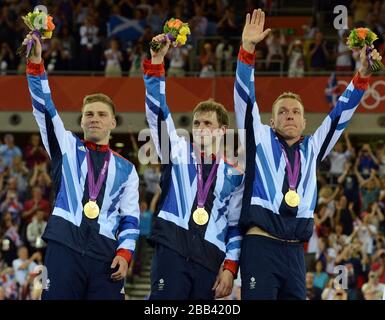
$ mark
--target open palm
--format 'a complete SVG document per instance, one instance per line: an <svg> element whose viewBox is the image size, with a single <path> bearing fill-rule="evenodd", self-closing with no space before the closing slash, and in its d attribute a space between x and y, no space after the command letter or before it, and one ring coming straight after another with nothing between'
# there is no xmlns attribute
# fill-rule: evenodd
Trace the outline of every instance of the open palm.
<svg viewBox="0 0 385 320"><path fill-rule="evenodd" d="M251 16L249 12L246 16L246 20L242 35L242 43L249 43L255 45L263 40L267 36L270 31L270 29L263 30L265 21L265 13L260 9L253 11Z"/></svg>

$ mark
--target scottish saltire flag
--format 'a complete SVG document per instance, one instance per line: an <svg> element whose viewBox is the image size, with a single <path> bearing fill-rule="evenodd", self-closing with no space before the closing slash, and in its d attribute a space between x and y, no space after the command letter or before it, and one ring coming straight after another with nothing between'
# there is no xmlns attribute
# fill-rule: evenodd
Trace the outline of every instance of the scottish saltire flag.
<svg viewBox="0 0 385 320"><path fill-rule="evenodd" d="M327 101L332 108L335 106L338 100L340 93L338 89L338 85L336 76L334 72L333 72L329 78L328 81L325 91L325 93Z"/></svg>
<svg viewBox="0 0 385 320"><path fill-rule="evenodd" d="M110 18L107 24L108 37L114 37L118 38L123 42L128 42L137 40L144 32L144 28L146 24L145 20L139 20L141 21L126 18L118 15L114 15L110 17Z"/></svg>

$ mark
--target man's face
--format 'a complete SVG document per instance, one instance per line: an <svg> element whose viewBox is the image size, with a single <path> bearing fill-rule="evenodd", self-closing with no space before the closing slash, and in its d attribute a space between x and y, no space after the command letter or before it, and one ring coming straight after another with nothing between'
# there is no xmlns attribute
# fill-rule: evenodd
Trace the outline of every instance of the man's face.
<svg viewBox="0 0 385 320"><path fill-rule="evenodd" d="M272 129L280 135L286 140L296 139L301 137L303 130L305 129L306 121L304 118L303 108L299 101L292 98L283 98L278 101L275 106L273 112L273 117L270 122Z"/></svg>
<svg viewBox="0 0 385 320"><path fill-rule="evenodd" d="M116 127L116 121L109 106L101 102L94 102L88 104L84 106L82 115L81 126L83 128L84 134L85 139L93 142L98 143L102 142L107 144L110 133L110 131Z"/></svg>
<svg viewBox="0 0 385 320"><path fill-rule="evenodd" d="M199 146L201 150L209 148L210 146L212 147L218 142L216 141L220 142L220 137L224 134L225 130L225 126L220 126L218 122L216 112L212 111L207 112L199 112L194 115L193 121L193 125L192 130L194 143ZM218 151L218 148L214 149Z"/></svg>

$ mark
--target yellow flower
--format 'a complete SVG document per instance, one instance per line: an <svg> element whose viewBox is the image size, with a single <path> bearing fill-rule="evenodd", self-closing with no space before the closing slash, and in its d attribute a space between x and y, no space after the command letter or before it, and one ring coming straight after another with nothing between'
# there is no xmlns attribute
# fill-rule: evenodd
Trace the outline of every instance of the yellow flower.
<svg viewBox="0 0 385 320"><path fill-rule="evenodd" d="M52 38L52 31L44 31L42 34L42 39L48 39Z"/></svg>
<svg viewBox="0 0 385 320"><path fill-rule="evenodd" d="M190 34L190 30L188 26L182 26L180 30L179 29L179 34L183 36L185 36L189 34Z"/></svg>
<svg viewBox="0 0 385 320"><path fill-rule="evenodd" d="M176 42L179 44L183 45L185 44L187 40L187 36L185 35L178 35L176 39Z"/></svg>

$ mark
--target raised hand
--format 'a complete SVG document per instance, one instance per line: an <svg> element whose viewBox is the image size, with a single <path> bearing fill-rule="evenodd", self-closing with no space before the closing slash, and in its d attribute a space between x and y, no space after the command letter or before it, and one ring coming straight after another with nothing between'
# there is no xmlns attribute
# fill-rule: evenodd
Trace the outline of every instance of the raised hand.
<svg viewBox="0 0 385 320"><path fill-rule="evenodd" d="M370 76L372 73L368 60L367 53L367 46L365 46L361 49L360 54L360 58L361 66L359 70L360 75L364 77ZM375 50L373 45L371 46L372 50L370 54L372 60L382 61L382 58L379 53L376 49Z"/></svg>
<svg viewBox="0 0 385 320"><path fill-rule="evenodd" d="M154 37L153 37L152 41L164 42L166 43L164 47L163 47L157 52L151 50L152 62L154 64L158 64L163 63L163 62L165 55L166 55L171 43L167 36L164 34L160 34Z"/></svg>
<svg viewBox="0 0 385 320"><path fill-rule="evenodd" d="M34 48L31 50L31 54L28 59L33 63L39 64L42 60L42 48L41 43L38 37L31 32L24 38L23 43L23 45L27 45L28 41L31 39L33 39L35 43Z"/></svg>
<svg viewBox="0 0 385 320"><path fill-rule="evenodd" d="M245 50L251 53L253 53L255 49L256 44L262 41L269 33L271 29L264 30L265 17L265 13L260 9L253 11L251 16L249 12L246 16L245 24L242 35L242 45Z"/></svg>

